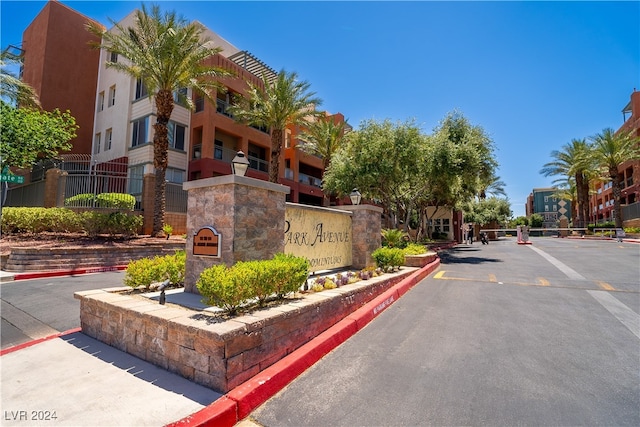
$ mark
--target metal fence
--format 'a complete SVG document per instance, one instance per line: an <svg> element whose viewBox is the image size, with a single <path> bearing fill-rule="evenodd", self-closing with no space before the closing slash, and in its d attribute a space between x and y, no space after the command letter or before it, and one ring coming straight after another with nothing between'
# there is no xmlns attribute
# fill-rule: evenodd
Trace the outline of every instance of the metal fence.
<svg viewBox="0 0 640 427"><path fill-rule="evenodd" d="M622 205L622 217L624 221L640 218L640 202L636 202L631 204L626 205Z"/></svg>
<svg viewBox="0 0 640 427"><path fill-rule="evenodd" d="M110 207L114 208L141 210L142 200L143 177L130 174L126 159L98 164L91 164L89 156L75 155L66 155L59 159L42 161L35 165L30 174L31 182L20 186L12 185L8 190L5 206L43 207L45 203L45 193L46 173L49 169L58 168L68 173L58 180L57 198L55 203L59 207L78 207L92 209ZM166 183L166 212L185 213L187 208L187 192L182 189L182 184L174 183Z"/></svg>

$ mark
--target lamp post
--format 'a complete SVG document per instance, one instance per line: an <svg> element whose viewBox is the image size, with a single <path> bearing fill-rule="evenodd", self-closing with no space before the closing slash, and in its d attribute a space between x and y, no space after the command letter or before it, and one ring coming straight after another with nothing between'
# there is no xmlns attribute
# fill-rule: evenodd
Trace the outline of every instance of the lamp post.
<svg viewBox="0 0 640 427"><path fill-rule="evenodd" d="M356 187L352 191L349 196L353 205L359 205L361 201L361 194Z"/></svg>
<svg viewBox="0 0 640 427"><path fill-rule="evenodd" d="M232 161L232 170L235 175L240 176L244 176L249 166L249 162L245 155L242 151L238 151L237 154Z"/></svg>

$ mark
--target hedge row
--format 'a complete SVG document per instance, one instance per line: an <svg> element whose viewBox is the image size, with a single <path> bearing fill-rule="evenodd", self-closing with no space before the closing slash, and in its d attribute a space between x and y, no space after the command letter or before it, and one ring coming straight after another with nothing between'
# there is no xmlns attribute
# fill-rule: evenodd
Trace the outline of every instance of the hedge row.
<svg viewBox="0 0 640 427"><path fill-rule="evenodd" d="M66 208L7 207L2 209L1 231L4 234L54 232L63 233L84 232L91 236L102 234L130 236L136 235L143 224L142 216L128 214L121 212L106 213L91 211L78 213Z"/></svg>
<svg viewBox="0 0 640 427"><path fill-rule="evenodd" d="M309 270L309 262L304 258L286 254L276 254L272 260L239 262L229 268L224 265L217 265L204 270L195 284L203 297L203 303L223 308L230 314L234 314L243 306L248 304L255 299L261 306L270 298L277 298L281 299L288 294L298 291L307 279Z"/></svg>
<svg viewBox="0 0 640 427"><path fill-rule="evenodd" d="M129 194L123 193L103 193L96 195L92 193L84 193L65 199L65 207L90 207L107 208L133 210L136 202L135 197Z"/></svg>

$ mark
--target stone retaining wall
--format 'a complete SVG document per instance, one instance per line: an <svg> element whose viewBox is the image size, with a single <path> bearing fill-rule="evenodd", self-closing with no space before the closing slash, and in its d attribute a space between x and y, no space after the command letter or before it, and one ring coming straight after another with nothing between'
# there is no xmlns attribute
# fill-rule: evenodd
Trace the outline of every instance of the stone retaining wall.
<svg viewBox="0 0 640 427"><path fill-rule="evenodd" d="M318 293L308 293L287 303L223 321L205 312L170 304L164 305L140 296L132 296L110 290L95 290L75 293L75 298L81 301L81 326L84 333L105 343L219 392L225 393L289 354L415 271L413 268L404 268L401 272L389 274Z"/></svg>
<svg viewBox="0 0 640 427"><path fill-rule="evenodd" d="M12 248L9 256L3 262L2 269L9 272L23 272L69 270L96 267L108 267L126 265L132 260L160 255L168 254L184 248L184 243L179 244L152 245L129 247L112 247L90 248L85 249L79 248L70 249L60 248L39 249L35 248Z"/></svg>

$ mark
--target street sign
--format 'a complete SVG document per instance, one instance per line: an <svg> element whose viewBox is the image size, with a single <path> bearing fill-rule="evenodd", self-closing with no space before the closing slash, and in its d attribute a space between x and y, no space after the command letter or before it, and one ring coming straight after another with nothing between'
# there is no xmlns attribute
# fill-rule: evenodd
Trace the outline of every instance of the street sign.
<svg viewBox="0 0 640 427"><path fill-rule="evenodd" d="M0 174L0 182L4 182L22 184L24 183L24 176L15 175L7 174Z"/></svg>

